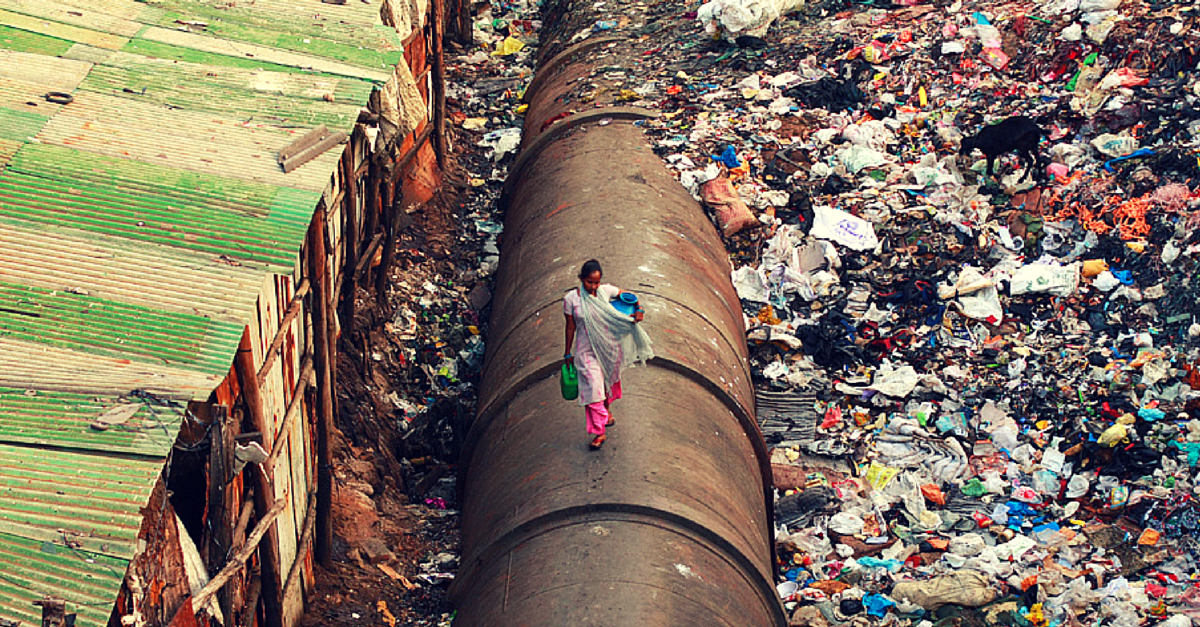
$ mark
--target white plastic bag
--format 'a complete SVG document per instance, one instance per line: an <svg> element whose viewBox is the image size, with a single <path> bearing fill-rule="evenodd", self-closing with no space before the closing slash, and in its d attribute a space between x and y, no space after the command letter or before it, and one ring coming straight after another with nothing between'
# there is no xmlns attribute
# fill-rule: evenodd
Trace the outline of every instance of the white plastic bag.
<svg viewBox="0 0 1200 627"><path fill-rule="evenodd" d="M1057 296L1067 296L1071 294L1077 289L1079 280L1079 263L1074 263L1066 266L1056 266L1041 264L1032 264L1023 266L1014 273L1010 282L1010 293L1014 296L1025 294L1045 294Z"/></svg>
<svg viewBox="0 0 1200 627"><path fill-rule="evenodd" d="M697 19L710 35L718 35L723 29L730 37L742 33L762 37L772 22L782 16L800 9L804 4L804 0L711 0L702 5L697 12Z"/></svg>
<svg viewBox="0 0 1200 627"><path fill-rule="evenodd" d="M879 241L872 224L863 219L843 211L827 207L814 207L814 223L810 233L814 237L831 240L858 251L871 250L878 246Z"/></svg>

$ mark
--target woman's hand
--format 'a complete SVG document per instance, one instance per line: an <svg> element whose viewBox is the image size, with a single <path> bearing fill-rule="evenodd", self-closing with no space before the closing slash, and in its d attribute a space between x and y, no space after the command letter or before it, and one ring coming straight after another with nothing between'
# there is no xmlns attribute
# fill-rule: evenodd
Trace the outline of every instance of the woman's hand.
<svg viewBox="0 0 1200 627"><path fill-rule="evenodd" d="M639 309L633 313L633 319L634 323L640 323L644 318L644 314L643 310Z"/></svg>
<svg viewBox="0 0 1200 627"><path fill-rule="evenodd" d="M573 364L574 359L573 355L568 354L563 357L562 363L565 364Z"/></svg>

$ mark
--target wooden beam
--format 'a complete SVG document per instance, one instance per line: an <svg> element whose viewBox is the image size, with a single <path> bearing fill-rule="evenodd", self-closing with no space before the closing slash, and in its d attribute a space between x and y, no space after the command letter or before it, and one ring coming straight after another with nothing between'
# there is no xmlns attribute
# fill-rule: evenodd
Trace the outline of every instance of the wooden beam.
<svg viewBox="0 0 1200 627"><path fill-rule="evenodd" d="M290 426L302 405L303 392L314 370L313 360L310 355L306 355L302 361L301 370L280 427L274 438L270 455L263 465L273 474L273 468L289 436Z"/></svg>
<svg viewBox="0 0 1200 627"><path fill-rule="evenodd" d="M368 268L375 254L385 237L385 233L377 233L364 252L353 272L353 281L357 283Z"/></svg>
<svg viewBox="0 0 1200 627"><path fill-rule="evenodd" d="M348 137L345 132L337 131L321 140L312 146L293 156L280 162L281 167L286 174L291 172L337 145L346 141Z"/></svg>
<svg viewBox="0 0 1200 627"><path fill-rule="evenodd" d="M396 225L395 224L397 210L394 201L394 186L389 176L384 174L381 198L383 214L382 216L385 238L382 260L375 276L375 298L377 303L382 306L384 312L390 314L390 303L388 302L386 288L390 278L389 271L395 256Z"/></svg>
<svg viewBox="0 0 1200 627"><path fill-rule="evenodd" d="M312 295L310 307L313 331L313 359L317 380L318 394L316 463L317 476L316 515L317 521L315 555L318 562L327 567L332 566L332 468L331 443L333 424L333 383L331 373L332 350L328 314L325 237L325 212L323 206L318 205L308 237L308 274L312 284Z"/></svg>
<svg viewBox="0 0 1200 627"><path fill-rule="evenodd" d="M380 174L381 170L376 159L367 159L370 165L366 182L367 197L364 206L364 226L363 231L364 237L375 234L378 228L380 212ZM356 272L355 278L356 282L362 282L362 275ZM374 253L364 253L364 257L370 258ZM367 273L369 277L370 265L367 265ZM363 265L360 260L359 266Z"/></svg>
<svg viewBox="0 0 1200 627"><path fill-rule="evenodd" d="M210 572L222 564L230 553L232 522L228 520L229 510L232 504L227 502L227 488L232 478L232 449L236 446L233 442L229 406L214 403L211 407L209 430L210 447L207 463L208 484L207 503L204 530L206 564ZM225 606L227 599L220 599L220 605Z"/></svg>
<svg viewBox="0 0 1200 627"><path fill-rule="evenodd" d="M397 162L392 174L391 180L393 185L398 185L404 170L417 153L425 144L429 139L433 132L434 126L428 123L423 130L417 134L412 146L405 152Z"/></svg>
<svg viewBox="0 0 1200 627"><path fill-rule="evenodd" d="M273 522L283 510L287 502L287 498L281 498L276 500L263 519L259 520L243 547L233 555L223 568L192 598L193 608L204 608L210 598L218 591L239 571L246 561L253 553Z"/></svg>
<svg viewBox="0 0 1200 627"><path fill-rule="evenodd" d="M343 252L343 266L336 271L340 277L345 274L346 269L355 267L358 260L359 243L358 198L358 178L354 172L353 162L355 150L352 142L350 150L345 151L342 183L345 193L343 208L344 227L342 240ZM342 299L341 306L343 314L340 318L345 338L352 336L355 319L355 285L353 281L342 281L339 291L333 297Z"/></svg>
<svg viewBox="0 0 1200 627"><path fill-rule="evenodd" d="M287 336L287 332L292 322L301 310L304 297L308 293L310 286L308 279L304 277L297 287L283 318L280 322L277 332L270 346L264 355L263 364L258 370L256 378L260 387L262 385Z"/></svg>
<svg viewBox="0 0 1200 627"><path fill-rule="evenodd" d="M310 495L308 507L306 513L295 559L290 570L283 589L284 600L288 599L300 577L305 561L304 557L313 541L317 506L317 500Z"/></svg>
<svg viewBox="0 0 1200 627"><path fill-rule="evenodd" d="M238 626L241 627L253 627L257 612L257 606L262 590L262 582L260 573L256 573L250 580L249 589L246 602L242 609Z"/></svg>
<svg viewBox="0 0 1200 627"><path fill-rule="evenodd" d="M262 581L262 597L267 627L282 627L281 560L279 552L278 529L274 525L267 531L267 541L261 543L260 558L260 577ZM256 375L256 370L247 327L244 331L242 341L235 358L234 364L244 402L248 408L254 429L263 433L274 433L266 418L265 407ZM269 510L274 494L273 482L260 464L251 474L254 482L253 495L256 513L261 520Z"/></svg>
<svg viewBox="0 0 1200 627"><path fill-rule="evenodd" d="M329 135L329 131L325 125L321 124L305 135L281 149L278 155L278 163L282 163L316 144L322 139Z"/></svg>
<svg viewBox="0 0 1200 627"><path fill-rule="evenodd" d="M244 538L254 507L254 502L251 489L251 494L248 494L244 500L238 520L232 534L232 546L234 551L240 549L244 544Z"/></svg>
<svg viewBox="0 0 1200 627"><path fill-rule="evenodd" d="M445 0L433 0L434 11L432 39L433 39L433 53L432 57L434 108L433 117L434 122L435 154L439 168L444 172L448 170L448 162L445 120L445 65L443 40L445 33Z"/></svg>

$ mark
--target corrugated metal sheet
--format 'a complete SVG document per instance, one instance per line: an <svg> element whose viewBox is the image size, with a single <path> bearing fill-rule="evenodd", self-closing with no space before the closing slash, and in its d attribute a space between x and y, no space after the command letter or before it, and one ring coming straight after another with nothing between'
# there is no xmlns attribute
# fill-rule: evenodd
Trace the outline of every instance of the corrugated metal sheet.
<svg viewBox="0 0 1200 627"><path fill-rule="evenodd" d="M77 614L76 624L105 625L112 608L112 591L119 587L127 566L128 560L32 539L0 531L0 615L27 625L40 625L40 608L31 604L47 595L62 595L63 590L73 591L66 611Z"/></svg>
<svg viewBox="0 0 1200 627"><path fill-rule="evenodd" d="M288 175L276 164L279 150L319 124L349 132L373 88L392 77L391 66L403 58L399 36L379 24L378 3L323 4L294 0L261 0L251 3L212 3L183 0L0 0L0 618L37 624L40 611L30 604L48 593L65 598L80 627L105 625L136 541L141 513L177 433L184 401L207 398L228 372L245 325L257 317L256 303L274 272L292 275L315 205L330 186L341 150L335 148ZM122 406L133 416L102 431L91 426L102 414ZM50 91L71 94L70 104L53 104L45 98ZM307 445L296 422L293 446L299 453ZM282 472L305 474L303 465Z"/></svg>
<svg viewBox="0 0 1200 627"><path fill-rule="evenodd" d="M66 448L75 448L158 457L171 445L183 417L179 412L142 397L114 397L6 388L0 388L0 414L5 418L0 423L0 443L45 445ZM108 411L125 408L136 409L126 422L99 431L89 426Z"/></svg>
<svg viewBox="0 0 1200 627"><path fill-rule="evenodd" d="M146 502L148 490L143 486L152 484L162 470L163 460L155 458L125 457L116 458L87 451L78 452L0 444L0 531L43 541L57 542L116 557L126 557L132 554L141 520L139 510Z"/></svg>

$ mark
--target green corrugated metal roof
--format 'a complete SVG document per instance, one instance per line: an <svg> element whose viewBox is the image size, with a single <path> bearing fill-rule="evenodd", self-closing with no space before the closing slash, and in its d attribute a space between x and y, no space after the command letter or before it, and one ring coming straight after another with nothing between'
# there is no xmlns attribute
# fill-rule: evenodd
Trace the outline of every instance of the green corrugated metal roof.
<svg viewBox="0 0 1200 627"><path fill-rule="evenodd" d="M120 586L128 563L127 559L116 558L51 542L46 542L8 533L0 532L0 616L29 625L40 625L40 609L32 603L50 595L62 596L63 590L71 590L71 611L77 613L77 624L104 625L112 611L114 591Z"/></svg>
<svg viewBox="0 0 1200 627"><path fill-rule="evenodd" d="M275 162L279 150L319 124L348 132L375 85L388 79L403 53L398 34L379 24L378 4L331 5L300 0L257 0L252 3L214 3L197 0L0 0L0 618L37 623L40 613L31 603L45 595L63 596L80 627L105 625L135 544L143 507L177 434L184 400L205 397L228 372L245 324L256 314L255 302L267 272L291 272L317 201L328 186L341 149L332 150L288 175ZM133 415L125 422L99 431L89 425L115 407ZM71 93L75 101L62 106L44 100L48 91Z"/></svg>

